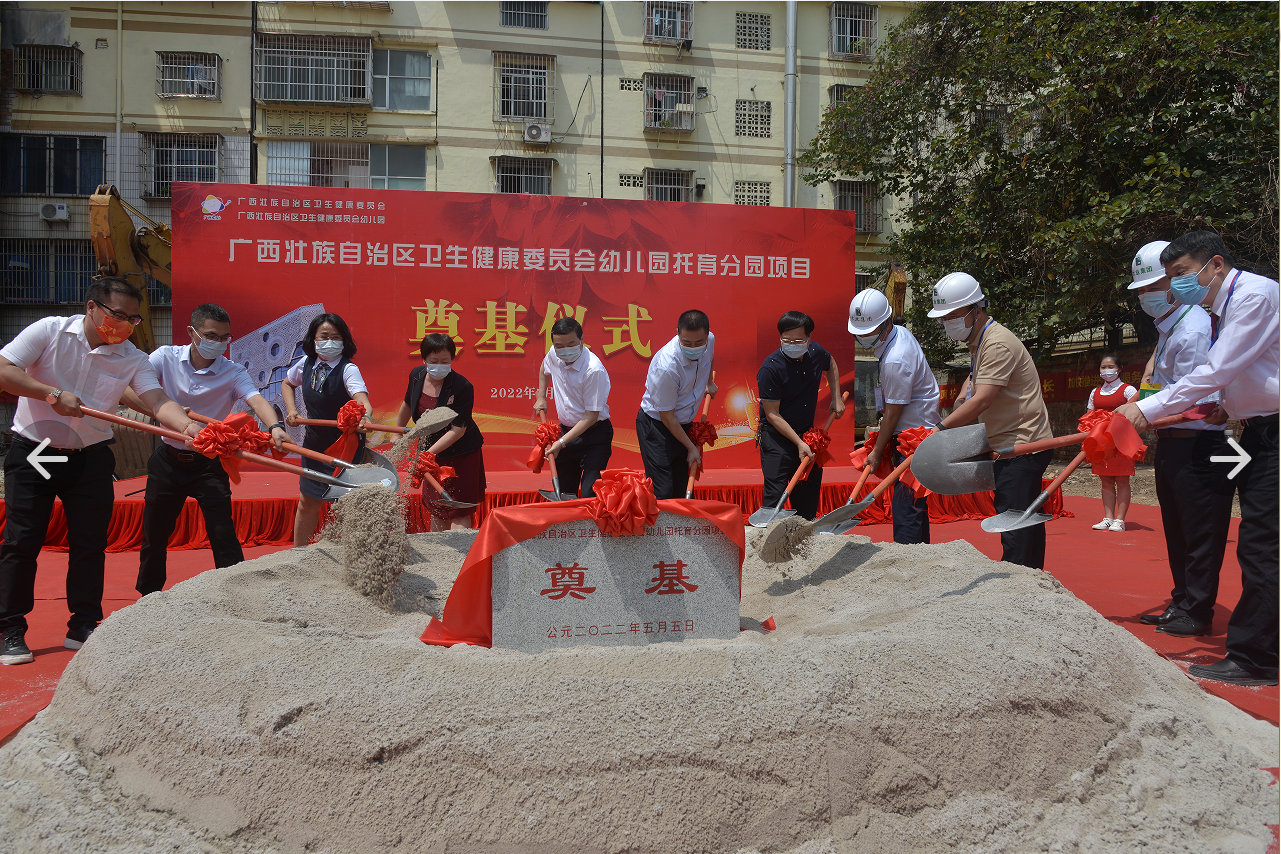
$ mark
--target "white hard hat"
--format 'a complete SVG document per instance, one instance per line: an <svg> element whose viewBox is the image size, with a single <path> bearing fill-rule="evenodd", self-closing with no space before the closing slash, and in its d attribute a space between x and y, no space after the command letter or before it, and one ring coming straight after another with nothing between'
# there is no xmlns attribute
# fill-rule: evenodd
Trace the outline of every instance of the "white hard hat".
<svg viewBox="0 0 1281 854"><path fill-rule="evenodd" d="M1136 289L1153 284L1166 275L1164 268L1159 259L1161 252L1169 245L1170 241L1153 241L1143 246L1137 253L1132 262L1132 271L1133 281L1127 289Z"/></svg>
<svg viewBox="0 0 1281 854"><path fill-rule="evenodd" d="M933 288L932 297L932 310L927 313L929 318L940 318L957 309L978 303L985 299L978 281L968 273L960 272L953 272L939 280Z"/></svg>
<svg viewBox="0 0 1281 854"><path fill-rule="evenodd" d="M871 288L867 288L857 294L851 302L849 310L848 331L858 335L866 335L875 331L893 315L889 301L881 291Z"/></svg>

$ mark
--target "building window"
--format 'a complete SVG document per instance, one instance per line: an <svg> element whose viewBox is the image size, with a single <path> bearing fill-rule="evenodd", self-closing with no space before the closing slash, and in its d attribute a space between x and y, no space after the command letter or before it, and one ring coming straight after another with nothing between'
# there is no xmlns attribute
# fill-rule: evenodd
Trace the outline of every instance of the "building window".
<svg viewBox="0 0 1281 854"><path fill-rule="evenodd" d="M677 201L686 202L691 201L693 172L679 170L645 169L644 174L646 199L653 201Z"/></svg>
<svg viewBox="0 0 1281 854"><path fill-rule="evenodd" d="M553 117L555 71L555 57L549 56L508 53L494 53L494 121L551 121Z"/></svg>
<svg viewBox="0 0 1281 854"><path fill-rule="evenodd" d="M0 239L0 293L6 302L54 304L63 303L83 303L91 279L97 272L97 264L90 240L35 239Z"/></svg>
<svg viewBox="0 0 1281 854"><path fill-rule="evenodd" d="M736 12L736 46L740 49L767 51L771 49L770 15L740 12Z"/></svg>
<svg viewBox="0 0 1281 854"><path fill-rule="evenodd" d="M882 229L883 201L877 190L876 182L842 180L834 181L834 193L835 209L839 210L854 211L856 215L856 231L860 233L880 233Z"/></svg>
<svg viewBox="0 0 1281 854"><path fill-rule="evenodd" d="M222 61L220 55L208 53L173 52L156 52L156 94L163 99L183 98L188 99L221 100L221 75Z"/></svg>
<svg viewBox="0 0 1281 854"><path fill-rule="evenodd" d="M15 45L13 49L12 66L12 88L22 92L73 95L82 95L82 53L77 47L30 45Z"/></svg>
<svg viewBox="0 0 1281 854"><path fill-rule="evenodd" d="M692 2L672 2L661 0L657 2L645 2L644 42L652 44L682 45L691 38Z"/></svg>
<svg viewBox="0 0 1281 854"><path fill-rule="evenodd" d="M496 191L501 193L552 195L552 174L553 160L545 158L504 157L497 157L495 162L496 182Z"/></svg>
<svg viewBox="0 0 1281 854"><path fill-rule="evenodd" d="M145 133L140 135L140 161L142 196L153 198L171 198L171 184L176 181L217 182L220 178L222 139L217 135L191 134L163 134Z"/></svg>
<svg viewBox="0 0 1281 854"><path fill-rule="evenodd" d="M855 294L873 285L873 274L865 272L855 272Z"/></svg>
<svg viewBox="0 0 1281 854"><path fill-rule="evenodd" d="M500 25L506 27L526 28L544 30L548 30L548 2L500 2Z"/></svg>
<svg viewBox="0 0 1281 854"><path fill-rule="evenodd" d="M736 136L748 137L769 138L771 134L771 102L767 101L741 100L736 100L735 131Z"/></svg>
<svg viewBox="0 0 1281 854"><path fill-rule="evenodd" d="M752 205L767 206L771 205L770 182L748 181L734 181L734 205Z"/></svg>
<svg viewBox="0 0 1281 854"><path fill-rule="evenodd" d="M369 170L369 145L364 143L307 141L267 141L267 183L271 185L368 188L370 179Z"/></svg>
<svg viewBox="0 0 1281 854"><path fill-rule="evenodd" d="M370 144L369 149L369 157L370 187L376 189L426 190L426 150L425 146Z"/></svg>
<svg viewBox="0 0 1281 854"><path fill-rule="evenodd" d="M694 78L680 75L648 74L644 75L644 129L662 132L692 132L695 126L694 109Z"/></svg>
<svg viewBox="0 0 1281 854"><path fill-rule="evenodd" d="M392 110L411 111L431 111L431 95L432 59L430 54L422 52L376 49L373 53L373 107Z"/></svg>
<svg viewBox="0 0 1281 854"><path fill-rule="evenodd" d="M258 34L255 50L255 65L258 99L265 101L300 103L370 103L370 65L371 39L351 36L314 36Z"/></svg>
<svg viewBox="0 0 1281 854"><path fill-rule="evenodd" d="M867 60L874 56L877 46L877 27L878 7L874 5L851 3L833 3L831 7L831 51L834 57Z"/></svg>
<svg viewBox="0 0 1281 854"><path fill-rule="evenodd" d="M0 137L0 193L8 195L22 194L87 196L94 193L98 185L104 182L105 162L104 137L55 136L6 134Z"/></svg>
<svg viewBox="0 0 1281 854"><path fill-rule="evenodd" d="M853 92L856 87L852 85L844 84L835 84L829 87L829 107L834 108L845 102Z"/></svg>
<svg viewBox="0 0 1281 854"><path fill-rule="evenodd" d="M639 174L619 174L619 187L642 188L645 187L644 176Z"/></svg>
<svg viewBox="0 0 1281 854"><path fill-rule="evenodd" d="M639 78L620 78L620 83L619 87L620 91L643 91L643 81Z"/></svg>

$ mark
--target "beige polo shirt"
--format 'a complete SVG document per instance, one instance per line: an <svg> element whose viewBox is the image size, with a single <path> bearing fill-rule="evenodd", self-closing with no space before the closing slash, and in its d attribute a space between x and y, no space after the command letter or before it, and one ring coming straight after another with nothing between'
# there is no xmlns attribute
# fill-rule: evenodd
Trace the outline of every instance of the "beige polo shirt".
<svg viewBox="0 0 1281 854"><path fill-rule="evenodd" d="M994 449L1053 437L1048 411L1042 397L1040 377L1030 354L1019 339L1003 325L992 321L984 334L974 360L973 384L1000 386L995 400L979 419L987 429L990 444Z"/></svg>

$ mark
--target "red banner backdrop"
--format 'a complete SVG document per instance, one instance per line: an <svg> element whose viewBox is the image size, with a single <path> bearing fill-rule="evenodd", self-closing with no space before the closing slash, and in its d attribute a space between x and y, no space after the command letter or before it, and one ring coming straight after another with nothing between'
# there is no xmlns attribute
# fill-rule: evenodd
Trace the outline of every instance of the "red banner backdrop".
<svg viewBox="0 0 1281 854"><path fill-rule="evenodd" d="M1082 411L1091 391L1103 384L1096 369L1075 372L1040 372L1043 399L1048 403L1078 401L1082 402ZM955 405L962 383L940 385L940 405L944 408L949 408ZM1121 370L1120 378L1125 382L1138 388L1141 382L1144 365L1126 365Z"/></svg>
<svg viewBox="0 0 1281 854"><path fill-rule="evenodd" d="M856 343L844 328L855 272L855 224L850 212L687 203L662 203L523 195L444 193L229 184L173 184L175 340L180 340L184 318L201 302L217 302L231 313L235 336L231 356L247 364L269 400L277 397L280 379L297 350L298 327L322 308L345 318L360 349L355 359L367 382L378 421L393 422L425 333L448 333L460 349L454 368L476 386L475 417L486 438L486 467L493 470L523 469L536 425L531 412L537 377L555 319L572 315L584 325L586 343L603 361L611 376L610 410L616 433L611 467L640 465L634 426L650 356L674 336L678 314L693 307L708 312L715 335L718 394L709 415L721 437L707 459L711 467L758 467L754 438L757 421L756 373L762 360L778 347L777 318L787 310L802 310L816 319L815 339L831 351L852 384ZM835 429L832 453L841 460L855 445L849 421ZM828 404L824 387L819 412Z"/></svg>

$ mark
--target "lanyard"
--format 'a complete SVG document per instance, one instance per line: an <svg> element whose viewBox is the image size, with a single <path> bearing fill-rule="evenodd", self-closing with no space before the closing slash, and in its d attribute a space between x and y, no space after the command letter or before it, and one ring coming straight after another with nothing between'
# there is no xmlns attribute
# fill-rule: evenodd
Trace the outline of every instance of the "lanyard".
<svg viewBox="0 0 1281 854"><path fill-rule="evenodd" d="M971 359L971 368L970 383L967 391L966 400L968 401L972 396L974 391L976 366L975 359L980 349L984 337L987 330L994 321L990 319L981 332L978 341L975 346L974 355Z"/></svg>
<svg viewBox="0 0 1281 854"><path fill-rule="evenodd" d="M1156 355L1153 362L1154 368L1159 364L1161 356L1173 333L1179 324L1187 315L1194 306L1188 306L1185 310L1176 320L1165 337L1157 351Z"/></svg>
<svg viewBox="0 0 1281 854"><path fill-rule="evenodd" d="M878 361L878 380L880 365L882 364L884 356L888 351L890 345L894 340L897 334L898 326L893 326L890 337L883 343L881 350L881 355L877 357Z"/></svg>
<svg viewBox="0 0 1281 854"><path fill-rule="evenodd" d="M1239 269L1230 286L1228 295L1224 303L1222 311L1219 314L1219 320L1212 332L1212 346L1217 341L1224 321L1226 317L1226 312L1234 293L1235 285L1241 273Z"/></svg>

